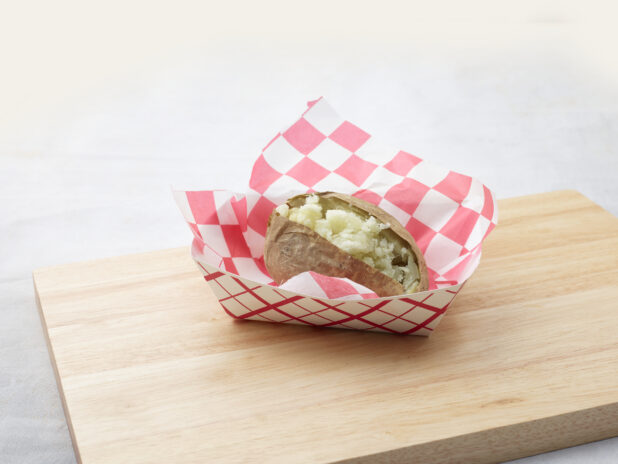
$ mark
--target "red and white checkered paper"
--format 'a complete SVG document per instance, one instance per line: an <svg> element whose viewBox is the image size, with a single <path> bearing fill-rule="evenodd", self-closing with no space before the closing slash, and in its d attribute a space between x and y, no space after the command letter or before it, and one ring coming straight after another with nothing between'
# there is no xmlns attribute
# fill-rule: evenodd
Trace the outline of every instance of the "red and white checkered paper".
<svg viewBox="0 0 618 464"><path fill-rule="evenodd" d="M455 296L478 265L483 240L497 224L497 207L494 195L486 186L471 177L442 168L409 153L384 145L362 129L341 117L321 98L308 104L309 108L289 127L278 133L264 149L254 164L247 193L241 194L221 190L174 191L175 199L194 235L192 255L225 311L234 318L327 327L369 330L402 334L429 335L437 325ZM297 276L278 288L264 267L263 250L268 218L274 208L292 196L313 191L333 191L354 195L377 205L398 219L414 237L426 259L430 280L429 291L412 294L381 298L366 288L351 281L308 272Z"/></svg>

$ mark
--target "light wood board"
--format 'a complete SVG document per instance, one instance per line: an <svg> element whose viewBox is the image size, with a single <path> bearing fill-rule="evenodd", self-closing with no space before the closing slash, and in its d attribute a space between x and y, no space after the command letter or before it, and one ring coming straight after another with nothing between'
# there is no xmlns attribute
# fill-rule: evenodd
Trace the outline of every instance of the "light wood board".
<svg viewBox="0 0 618 464"><path fill-rule="evenodd" d="M82 463L285 463L330 462L395 463L497 462L618 435L618 219L576 192L564 191L500 201L500 224L486 242L479 268L456 299L434 334L428 338L234 321L223 312L190 257L188 247L35 270L34 277L42 317L76 452Z"/></svg>

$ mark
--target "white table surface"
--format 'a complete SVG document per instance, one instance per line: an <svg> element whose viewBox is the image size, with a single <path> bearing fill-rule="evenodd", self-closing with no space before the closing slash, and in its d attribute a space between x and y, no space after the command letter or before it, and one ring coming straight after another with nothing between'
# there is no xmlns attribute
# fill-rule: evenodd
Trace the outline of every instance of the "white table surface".
<svg viewBox="0 0 618 464"><path fill-rule="evenodd" d="M347 45L345 52L327 45L300 45L295 49L243 44L242 49L230 45L202 52L199 46L176 58L148 62L140 67L121 66L88 86L63 87L39 108L29 105L23 90L25 112L3 119L0 142L0 463L72 463L75 459L36 308L31 279L33 268L189 244L190 234L171 198L169 185L244 190L252 162L277 130L293 121L305 107L305 101L324 95L341 114L380 138L427 159L478 178L495 190L499 198L563 189L577 189L608 210L618 215L618 97L609 77L549 47L515 48L476 54L454 52L435 55L404 46L375 47ZM618 438L519 460L523 464L618 463Z"/></svg>

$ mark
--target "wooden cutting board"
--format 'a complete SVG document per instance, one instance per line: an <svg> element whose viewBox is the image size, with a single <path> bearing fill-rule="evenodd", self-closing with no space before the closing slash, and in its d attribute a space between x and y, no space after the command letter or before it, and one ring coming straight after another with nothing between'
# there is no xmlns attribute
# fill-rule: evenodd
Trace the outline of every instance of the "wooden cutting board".
<svg viewBox="0 0 618 464"><path fill-rule="evenodd" d="M35 270L35 285L51 355L78 459L85 463L297 463L321 462L390 463L497 462L618 435L618 219L575 191L562 191L500 201L500 224L486 241L480 266L456 300L434 334L428 338L250 322L233 321L221 309L190 257L188 247Z"/></svg>

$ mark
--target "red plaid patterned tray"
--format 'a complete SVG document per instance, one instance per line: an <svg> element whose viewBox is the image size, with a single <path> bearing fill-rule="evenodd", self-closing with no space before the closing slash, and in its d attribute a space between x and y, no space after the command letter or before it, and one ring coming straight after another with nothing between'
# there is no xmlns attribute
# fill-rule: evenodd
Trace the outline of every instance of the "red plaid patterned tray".
<svg viewBox="0 0 618 464"><path fill-rule="evenodd" d="M225 311L234 318L427 336L435 329L451 302L478 265L483 240L497 224L497 207L494 195L487 187L471 177L442 168L408 153L382 144L366 132L342 118L322 98L309 103L309 107L295 123L279 133L264 149L254 165L247 194L216 190L174 192L175 199L194 236L192 255ZM380 299L369 290L348 280L307 273L295 278L293 285L275 286L263 263L263 248L268 218L273 209L293 195L314 191L335 191L354 195L379 206L397 218L414 237L426 259L430 280L429 291Z"/></svg>

